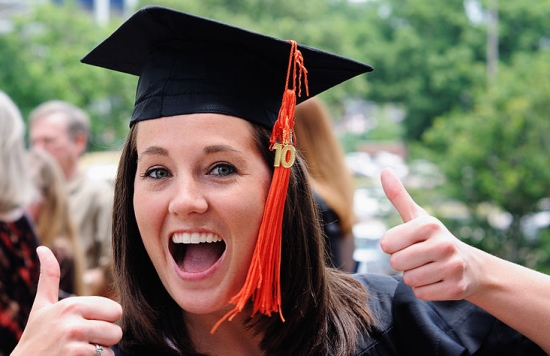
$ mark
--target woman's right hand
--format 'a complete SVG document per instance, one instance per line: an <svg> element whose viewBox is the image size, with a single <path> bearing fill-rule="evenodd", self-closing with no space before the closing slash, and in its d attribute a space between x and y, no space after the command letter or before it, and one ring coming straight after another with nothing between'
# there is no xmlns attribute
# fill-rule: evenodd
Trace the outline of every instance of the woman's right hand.
<svg viewBox="0 0 550 356"><path fill-rule="evenodd" d="M96 344L102 346L104 350L102 356L110 356L115 354L109 347L116 344L122 337L122 330L115 322L122 316L122 309L120 305L111 299L96 296L80 297L71 297L58 301L60 272L59 265L51 250L44 246L40 246L37 250L41 262L40 275L36 297L26 327L18 344L10 356L37 355L74 355L93 356L97 355Z"/></svg>

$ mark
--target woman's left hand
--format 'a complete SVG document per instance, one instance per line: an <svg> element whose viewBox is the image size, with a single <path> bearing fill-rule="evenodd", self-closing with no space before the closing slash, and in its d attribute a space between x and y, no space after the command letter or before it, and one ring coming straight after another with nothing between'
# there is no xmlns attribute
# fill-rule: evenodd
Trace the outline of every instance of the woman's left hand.
<svg viewBox="0 0 550 356"><path fill-rule="evenodd" d="M393 268L399 271L403 271L403 279L406 284L412 287L416 296L424 300L453 300L464 299L476 292L481 282L482 272L482 254L478 254L480 251L464 243L450 233L446 227L437 219L429 215L425 210L415 203L398 178L391 170L387 169L381 172L382 185L387 196L402 217L404 223L387 231L382 238L380 243L382 250L391 255L390 262Z"/></svg>

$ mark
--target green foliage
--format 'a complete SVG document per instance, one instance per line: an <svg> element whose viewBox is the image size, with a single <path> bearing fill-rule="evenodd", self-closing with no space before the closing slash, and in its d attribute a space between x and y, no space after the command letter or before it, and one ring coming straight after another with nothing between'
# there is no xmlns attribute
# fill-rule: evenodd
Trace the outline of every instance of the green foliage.
<svg viewBox="0 0 550 356"><path fill-rule="evenodd" d="M480 204L488 203L511 214L513 223L501 234L514 243L515 248L509 248L510 251L517 251L527 244L520 227L520 219L538 210L538 201L550 194L550 166L548 162L550 122L547 117L550 110L550 66L550 51L542 51L533 54L520 53L513 58L511 64L501 66L497 84L488 91L478 93L473 110L469 112L455 111L436 120L432 128L427 131L424 137L427 146L431 148L430 157L439 164L448 181L445 187L449 196L461 200L469 206L473 216ZM480 227L480 221L476 220L474 224Z"/></svg>
<svg viewBox="0 0 550 356"><path fill-rule="evenodd" d="M499 38L500 42L499 47L499 54L502 61L509 63L517 52L535 52L542 49L546 49L550 48L550 23L547 18L550 18L550 1L528 0L522 0L521 2L509 1L499 1Z"/></svg>
<svg viewBox="0 0 550 356"><path fill-rule="evenodd" d="M487 28L486 23L474 23L469 20L462 1L400 0L377 1L379 18L371 17L377 31L371 36L369 46L369 57L376 70L368 79L374 89L369 93L370 99L379 102L401 103L407 108L406 129L406 138L410 140L420 140L424 131L431 126L435 118L453 110L470 110L474 99L474 92L485 84L486 48ZM508 64L516 52L530 52L550 46L550 1L529 0L524 2L500 1L499 6L499 42L500 60Z"/></svg>
<svg viewBox="0 0 550 356"><path fill-rule="evenodd" d="M540 236L540 246L539 255L537 261L537 267L542 273L550 274L550 229L547 228L541 231Z"/></svg>
<svg viewBox="0 0 550 356"><path fill-rule="evenodd" d="M128 118L133 102L133 95L136 79L126 75L111 72L81 64L80 59L111 32L108 28L98 28L90 14L82 11L72 3L63 6L47 5L38 7L24 17L15 19L13 31L0 37L0 77L1 89L11 96L21 110L25 118L34 107L47 100L56 99L65 100L83 108L91 115L93 135L91 145L93 150L108 148L118 150L120 143L116 141L127 131Z"/></svg>
<svg viewBox="0 0 550 356"><path fill-rule="evenodd" d="M375 71L369 79L375 89L371 93L372 100L379 102L392 102L401 103L408 109L405 123L407 139L418 140L426 128L430 127L435 117L456 107L470 108L472 98L471 88L479 84L479 80L484 78L483 71L485 67L478 65L483 54L484 36L483 29L470 24L461 1L440 1L418 0L412 1L391 0L380 2L385 18L377 20L380 30L375 44L370 51Z"/></svg>

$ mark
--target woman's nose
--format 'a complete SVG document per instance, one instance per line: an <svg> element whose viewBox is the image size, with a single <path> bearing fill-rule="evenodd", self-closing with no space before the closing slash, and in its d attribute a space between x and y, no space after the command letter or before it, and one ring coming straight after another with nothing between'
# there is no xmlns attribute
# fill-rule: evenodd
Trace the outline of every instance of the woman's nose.
<svg viewBox="0 0 550 356"><path fill-rule="evenodd" d="M207 211L208 207L208 203L201 187L201 184L194 179L185 178L181 178L176 181L176 189L174 190L174 194L171 198L169 205L169 212L175 214L183 216L194 213L203 213Z"/></svg>

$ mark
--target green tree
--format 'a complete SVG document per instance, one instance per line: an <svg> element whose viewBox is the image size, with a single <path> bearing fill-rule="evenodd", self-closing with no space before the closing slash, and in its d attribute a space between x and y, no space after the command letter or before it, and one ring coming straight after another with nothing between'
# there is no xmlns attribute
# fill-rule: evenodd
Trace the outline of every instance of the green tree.
<svg viewBox="0 0 550 356"><path fill-rule="evenodd" d="M529 53L550 48L550 23L548 19L550 16L550 1L528 0L519 2L509 1L499 1L499 54L500 60L509 64L517 52L524 52Z"/></svg>
<svg viewBox="0 0 550 356"><path fill-rule="evenodd" d="M445 187L449 197L463 201L469 208L473 221L469 231L473 233L476 227L482 226L487 236L482 241L485 248L518 262L527 264L528 250L532 250L536 242L526 238L521 227L522 219L539 210L538 204L541 199L550 195L550 166L548 156L550 149L550 122L547 117L550 110L550 51L540 51L532 54L520 53L513 57L511 65L502 65L499 69L498 83L491 90L479 92L474 108L469 114L457 110L436 120L432 128L425 133L425 140L431 150L430 157L439 164L448 181ZM480 207L487 204L511 215L511 223L504 230L496 231L483 221L487 217L480 214Z"/></svg>
<svg viewBox="0 0 550 356"><path fill-rule="evenodd" d="M0 37L0 88L10 95L26 117L33 108L46 100L55 99L65 100L85 109L91 115L93 136L91 144L93 150L119 148L119 140L127 130L129 116L133 101L133 95L136 78L119 73L114 73L80 63L80 59L91 49L110 33L110 29L98 27L89 13L82 11L71 2L63 6L48 4L34 8L31 12L22 17L14 19L14 30Z"/></svg>
<svg viewBox="0 0 550 356"><path fill-rule="evenodd" d="M469 109L472 101L471 88L480 84L480 80L484 79L484 67L482 63L484 55L484 28L470 23L461 1L400 0L379 1L378 19L374 18L377 23L376 44L369 49L375 71L369 79L372 86L371 99L378 102L393 102L402 104L408 112L404 121L406 139L419 140L426 128L430 127L434 118L455 108Z"/></svg>
<svg viewBox="0 0 550 356"><path fill-rule="evenodd" d="M465 10L463 1L395 0L376 1L378 16L369 17L375 31L367 37L369 43L368 52L376 71L368 78L373 89L369 93L370 99L379 102L393 102L403 104L407 111L405 122L406 138L410 140L421 140L423 132L430 127L435 118L454 110L468 111L472 108L474 92L485 84L487 26L485 21L477 22L471 20ZM501 62L509 63L514 54L524 51L528 53L550 45L550 1L527 0L521 2L499 1L499 49ZM481 1L481 6L486 5L487 1Z"/></svg>

